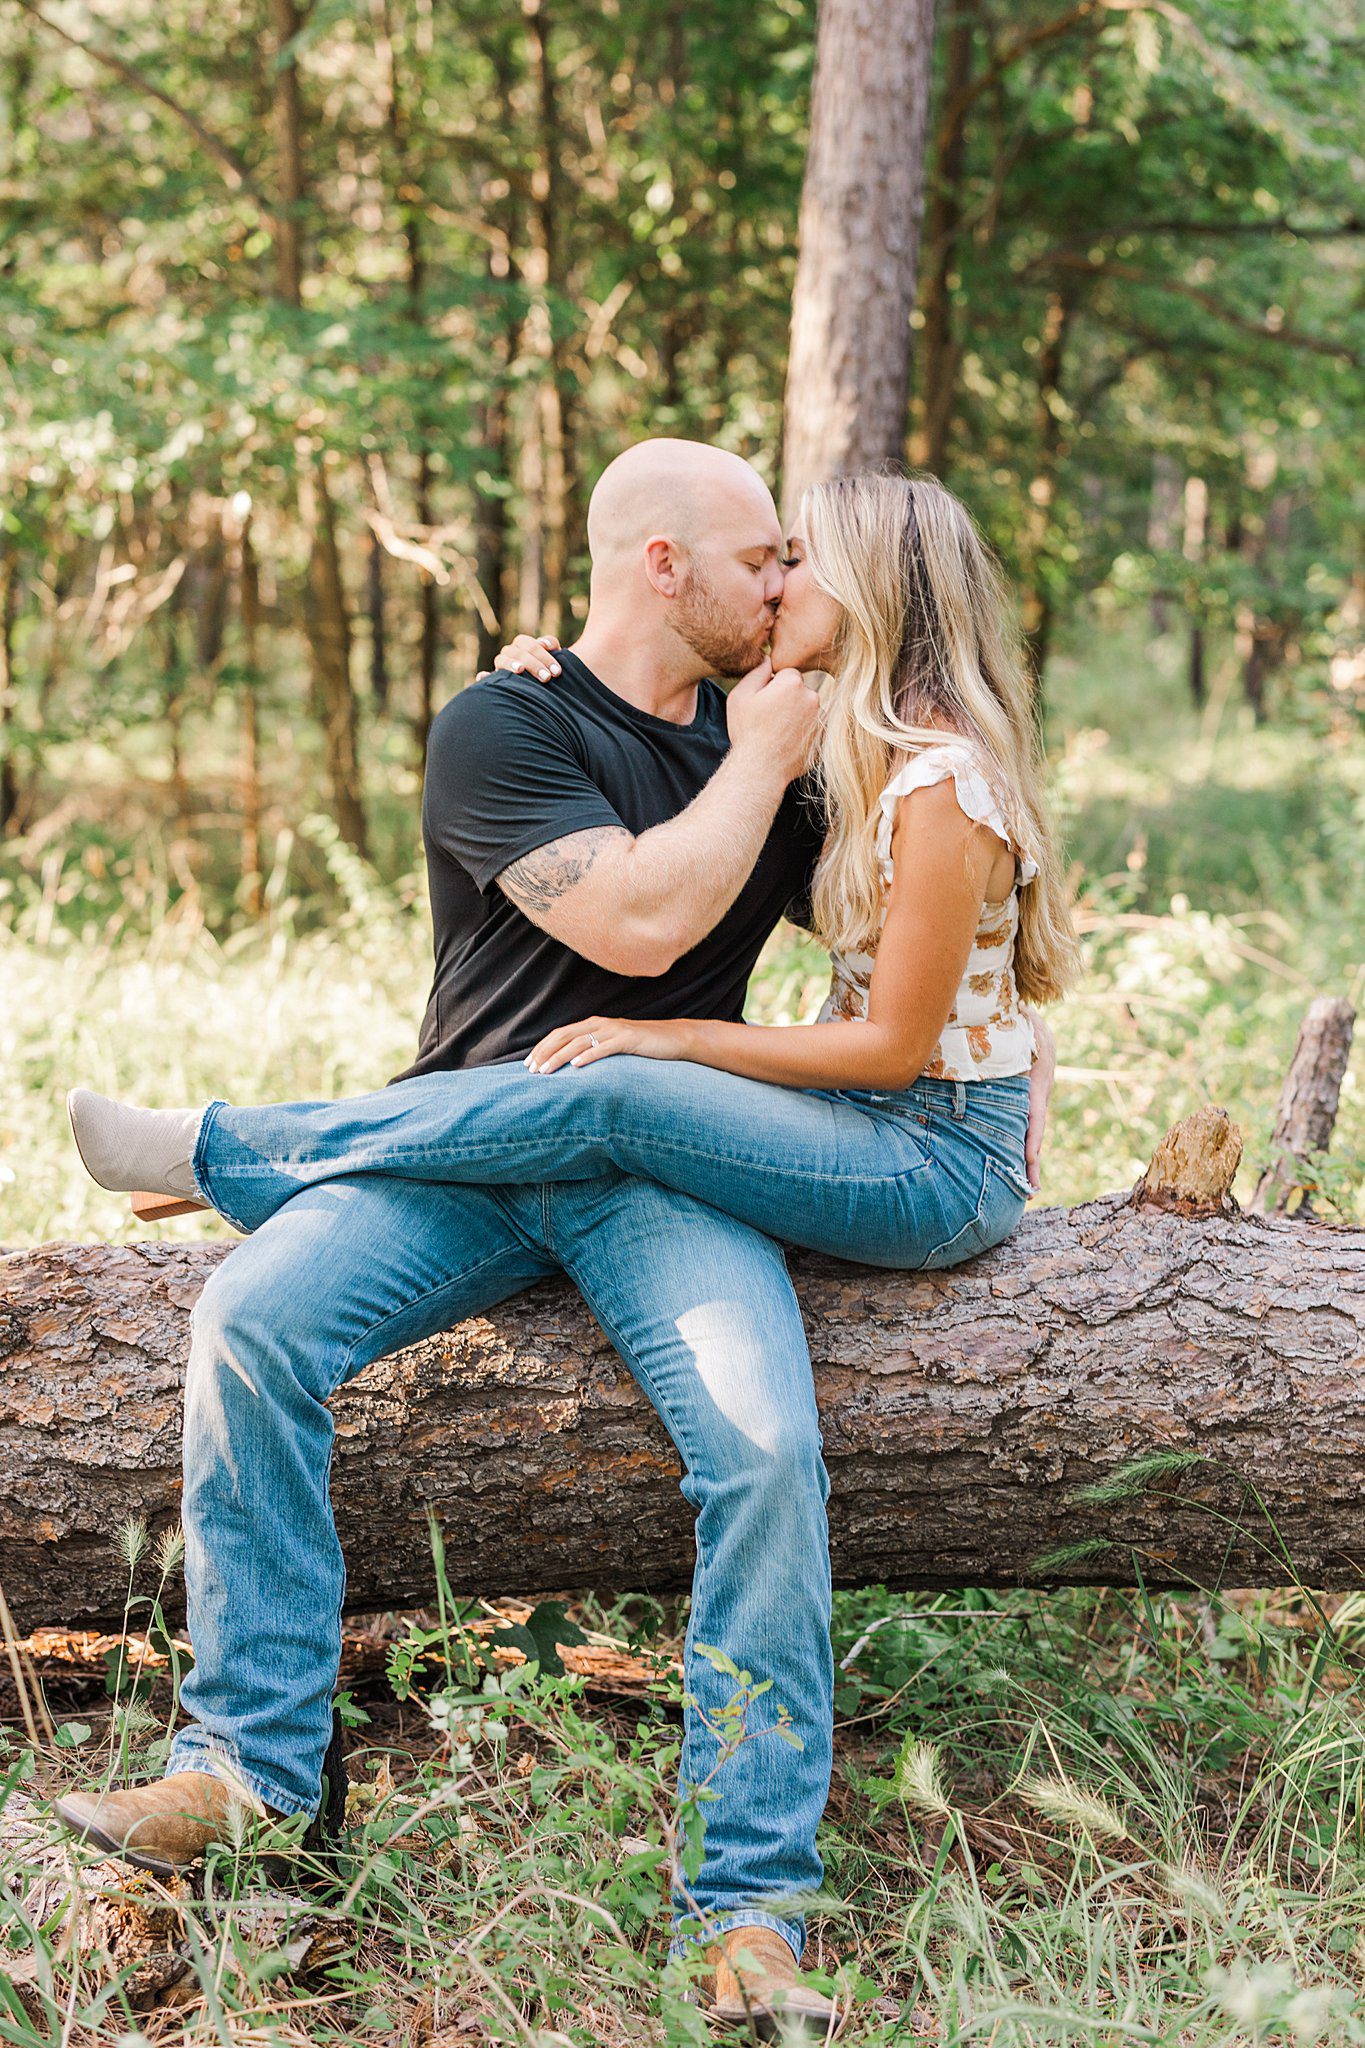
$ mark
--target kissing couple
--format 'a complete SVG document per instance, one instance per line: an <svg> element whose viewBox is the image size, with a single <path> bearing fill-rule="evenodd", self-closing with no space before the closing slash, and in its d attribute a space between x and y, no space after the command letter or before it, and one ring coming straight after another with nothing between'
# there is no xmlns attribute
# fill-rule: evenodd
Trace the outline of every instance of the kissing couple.
<svg viewBox="0 0 1365 2048"><path fill-rule="evenodd" d="M345 1570L329 1500L333 1392L370 1365L559 1271L572 1279L667 1426L697 1520L679 1794L710 1785L700 1874L675 1873L672 1955L693 1962L694 1995L720 2020L829 2035L840 2011L799 1973L831 1767L833 1714L826 1472L805 1332L782 1252L790 1244L886 1268L945 1268L994 1246L1015 1227L1034 1188L1053 1062L1050 1035L1030 1007L1060 996L1075 972L1076 946L1044 803L1033 694L1003 579L963 505L933 478L870 473L812 486L785 540L768 487L738 456L678 439L632 446L606 467L589 503L590 609L572 647L521 636L434 720L422 800L436 964L415 1061L387 1087L344 1101L148 1111L74 1089L72 1125L87 1170L150 1216L209 1206L244 1234L196 1303L186 1384L182 1515L192 1667L180 1691L184 1716L159 1781L62 1799L62 1819L110 1852L164 1872L202 1853L237 1799L266 1814L317 1813L339 1661ZM812 930L831 952L831 991L816 1022L767 1028L742 1021L746 986L762 945L784 914ZM730 1683L706 1648L771 1686L753 1706L744 1744L716 1770Z"/></svg>

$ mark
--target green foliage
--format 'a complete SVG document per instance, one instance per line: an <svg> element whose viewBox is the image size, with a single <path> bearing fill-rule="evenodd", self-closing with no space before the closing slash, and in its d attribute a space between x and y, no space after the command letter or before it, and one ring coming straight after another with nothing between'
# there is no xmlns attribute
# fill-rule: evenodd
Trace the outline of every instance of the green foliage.
<svg viewBox="0 0 1365 2048"><path fill-rule="evenodd" d="M23 882L34 887L54 841L99 849L104 788L138 782L153 835L176 817L165 891L199 897L215 932L242 919L238 794L226 748L248 697L261 716L267 869L300 812L331 803L305 655L318 630L300 485L324 474L334 504L378 869L390 881L412 867L410 778L424 662L435 652L437 701L473 675L477 630L582 614L586 489L626 439L666 431L720 440L776 476L815 18L813 0L670 7L572 0L532 15L466 0L437 28L425 0L385 5L382 35L354 7L314 4L293 50L302 119L302 304L282 286L274 96L282 73L263 1L138 3L71 29L134 76L72 48L25 8L0 18L5 399L0 435L0 572L10 576L11 683L0 687L0 805ZM1016 573L1040 662L1091 595L1158 605L1172 631L1238 639L1237 688L1281 719L1330 683L1340 717L1358 718L1364 681L1360 575L1365 509L1355 456L1364 339L1355 184L1363 139L1356 39L1337 0L1208 0L1066 9L1031 0L1000 15L958 0L940 18L910 448L923 455L931 409L947 422L935 455ZM260 645L248 661L230 530L239 493L249 502L260 575ZM317 884L316 860L295 843L289 886ZM105 753L92 804L81 770L91 740ZM562 505L545 484L551 456L565 467ZM371 563L373 518L396 550ZM552 389L561 424L550 449L544 401Z"/></svg>

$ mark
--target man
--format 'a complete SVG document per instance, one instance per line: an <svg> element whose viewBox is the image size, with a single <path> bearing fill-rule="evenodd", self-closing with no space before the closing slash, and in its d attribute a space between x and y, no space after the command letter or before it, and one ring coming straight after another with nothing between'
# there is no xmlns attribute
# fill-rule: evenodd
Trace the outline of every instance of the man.
<svg viewBox="0 0 1365 2048"><path fill-rule="evenodd" d="M821 1881L815 1836L829 1786L832 1722L827 1484L802 1322L778 1246L728 1217L657 1185L616 1174L561 1185L480 1190L359 1176L299 1193L216 1270L195 1309L185 1408L185 1564L195 1665L181 1689L189 1724L175 1736L161 1784L61 1802L63 1816L107 1847L170 1864L188 1860L222 1829L233 1784L278 1813L316 1810L339 1656L344 1569L328 1497L333 1392L375 1359L442 1329L561 1269L574 1280L664 1420L686 1466L682 1491L698 1512L698 1555L685 1656L684 1788L713 1781L700 1875L675 1887L675 1953L699 1935L712 1965L707 1995L722 2018L785 2011L826 2030L829 2003L795 1981L805 1933L799 1900ZM768 681L759 661L782 595L781 530L769 491L739 458L689 442L656 440L627 451L606 469L590 504L591 610L553 685L503 672L452 700L433 725L424 800L436 970L413 1073L519 1057L552 1028L591 1013L740 1017L748 975L767 933L808 888L822 827L798 785L815 729L816 697L791 673ZM734 1688L702 1646L772 1684L750 1713L745 1743L719 1767L715 1725ZM727 700L709 677L745 674ZM775 1732L784 1711L800 1746Z"/></svg>

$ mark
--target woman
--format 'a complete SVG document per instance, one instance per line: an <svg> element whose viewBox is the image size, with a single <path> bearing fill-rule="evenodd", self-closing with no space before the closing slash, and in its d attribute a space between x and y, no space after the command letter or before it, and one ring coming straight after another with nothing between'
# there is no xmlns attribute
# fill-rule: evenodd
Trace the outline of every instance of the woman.
<svg viewBox="0 0 1365 2048"><path fill-rule="evenodd" d="M830 824L813 887L813 926L832 950L833 988L816 1024L776 1028L721 1021L588 1018L543 1037L522 1063L422 1075L348 1101L243 1109L215 1101L202 1111L137 1111L76 1090L71 1113L84 1160L101 1185L200 1199L249 1232L305 1185L361 1172L486 1185L585 1178L615 1167L711 1203L771 1236L865 1263L908 1268L947 1267L1001 1240L1017 1223L1029 1195L1024 1156L1033 1032L1020 1004L1060 996L1076 962L1057 860L1042 809L1031 693L999 574L963 506L934 479L867 475L814 486L802 498L773 645L774 663L827 674L817 772ZM509 655L528 666L547 661L543 643L519 640Z"/></svg>

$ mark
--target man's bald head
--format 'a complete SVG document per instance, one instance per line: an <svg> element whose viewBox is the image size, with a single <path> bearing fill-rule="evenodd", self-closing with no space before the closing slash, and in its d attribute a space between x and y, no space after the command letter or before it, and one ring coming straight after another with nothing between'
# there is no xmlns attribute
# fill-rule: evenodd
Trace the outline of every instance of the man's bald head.
<svg viewBox="0 0 1365 2048"><path fill-rule="evenodd" d="M771 493L756 471L739 456L697 442L663 437L636 444L611 461L599 480L588 505L587 534L592 565L590 619L611 617L642 633L652 627L696 653L710 673L740 674L758 661L781 597L781 528Z"/></svg>
<svg viewBox="0 0 1365 2048"><path fill-rule="evenodd" d="M594 568L607 569L622 557L635 557L652 536L660 535L690 550L746 515L775 524L775 510L769 489L748 462L730 452L680 438L661 437L636 444L618 456L606 467L592 494L587 515L588 544Z"/></svg>

